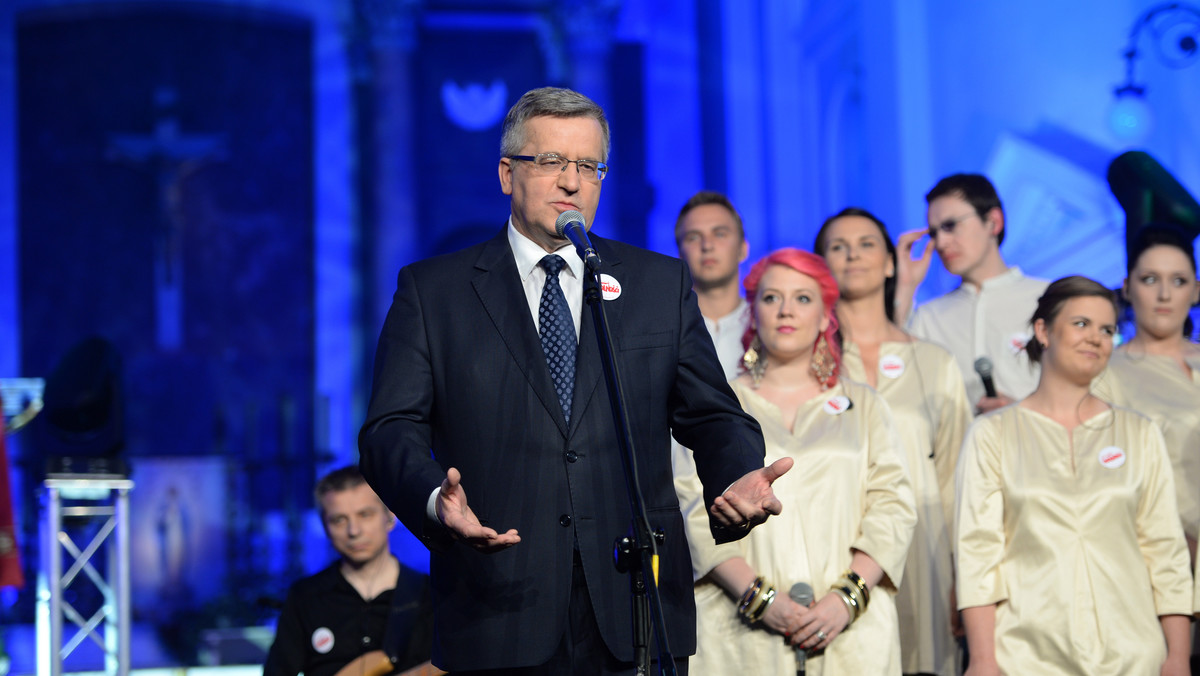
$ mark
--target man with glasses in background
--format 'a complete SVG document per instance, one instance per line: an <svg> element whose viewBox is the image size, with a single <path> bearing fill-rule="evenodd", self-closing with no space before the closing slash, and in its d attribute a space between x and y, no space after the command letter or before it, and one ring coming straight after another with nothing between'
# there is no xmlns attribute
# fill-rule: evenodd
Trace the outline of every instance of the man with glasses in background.
<svg viewBox="0 0 1200 676"><path fill-rule="evenodd" d="M526 676L634 674L630 582L613 564L613 542L628 532L631 520L624 473L591 313L583 310L585 265L555 225L561 213L578 211L589 226L595 216L610 149L605 112L589 98L567 89L543 88L524 93L504 119L498 170L501 191L512 198L509 221L493 238L469 248L405 266L379 340L372 393L359 441L363 474L404 525L429 547L434 609L434 664L453 673ZM717 541L737 540L781 508L770 483L792 465L789 458L763 468L764 444L758 423L742 410L726 381L699 312L685 264L676 259L592 235L591 242L603 263L602 299L621 371L649 527L664 534L658 576L667 635L681 674L695 648L695 613L689 548L671 473L670 435L692 450Z"/></svg>
<svg viewBox="0 0 1200 676"><path fill-rule="evenodd" d="M987 412L1024 398L1036 388L1040 371L1029 362L1023 346L1033 337L1029 321L1048 282L1024 276L1019 267L1007 265L999 251L1007 226L1001 202L992 183L980 174L955 174L941 179L926 196L928 229L904 233L898 240L900 267L896 297L896 321L903 322L912 303L913 294L927 272L933 248L947 270L962 279L959 288L917 307L908 318L908 329L914 336L942 345L954 355L963 374L969 400L975 404L977 413ZM980 357L989 359L996 396L989 396L976 365ZM911 253L915 242L928 233L933 247L927 246L921 257L913 259Z"/></svg>

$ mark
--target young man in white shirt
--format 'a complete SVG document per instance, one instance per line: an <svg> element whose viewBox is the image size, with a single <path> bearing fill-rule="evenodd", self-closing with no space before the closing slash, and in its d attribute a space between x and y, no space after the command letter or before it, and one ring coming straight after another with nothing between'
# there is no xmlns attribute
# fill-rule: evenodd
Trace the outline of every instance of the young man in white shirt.
<svg viewBox="0 0 1200 676"><path fill-rule="evenodd" d="M701 314L711 336L726 377L731 379L738 374L743 352L742 337L749 324L749 307L743 296L740 284L739 264L747 259L749 251L741 217L725 194L711 191L700 191L691 197L682 207L676 222L675 235L680 256L688 265Z"/></svg>
<svg viewBox="0 0 1200 676"><path fill-rule="evenodd" d="M1026 397L1036 388L1039 372L1029 361L1023 347L1033 334L1029 321L1048 282L1024 276L1019 267L1007 265L999 250L1007 228L1003 207L992 183L980 174L957 174L941 179L927 195L929 229L909 232L899 237L900 263L897 293L897 322L903 321L912 305L913 293L928 271L932 250L936 250L947 271L962 278L959 288L916 307L908 318L908 330L916 336L942 345L954 355L963 373L968 396L981 414ZM991 362L996 396L987 396L983 380L976 372L976 360L986 356ZM914 243L927 233L932 241L919 258L911 258Z"/></svg>

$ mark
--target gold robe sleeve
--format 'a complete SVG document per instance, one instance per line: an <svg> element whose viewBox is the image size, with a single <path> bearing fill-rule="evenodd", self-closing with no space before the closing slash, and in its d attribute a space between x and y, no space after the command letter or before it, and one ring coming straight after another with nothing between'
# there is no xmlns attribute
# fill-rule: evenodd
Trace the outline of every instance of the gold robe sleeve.
<svg viewBox="0 0 1200 676"><path fill-rule="evenodd" d="M1143 447L1147 456L1144 482L1136 516L1138 544L1148 569L1154 597L1154 605L1158 615L1191 615L1186 601L1194 592L1192 576L1188 573L1189 555L1182 532L1175 500L1174 479L1163 436L1157 426L1147 420L1143 432Z"/></svg>
<svg viewBox="0 0 1200 676"><path fill-rule="evenodd" d="M701 483L690 450L673 441L673 468L675 488L685 523L685 528L692 562L694 581L702 578L724 561L744 555L738 540L718 545L713 538Z"/></svg>
<svg viewBox="0 0 1200 676"><path fill-rule="evenodd" d="M940 372L938 389L939 397L938 425L934 441L934 461L947 528L952 538L955 531L956 473L965 434L973 419L972 411L963 382L961 371L953 359L946 359Z"/></svg>
<svg viewBox="0 0 1200 676"><path fill-rule="evenodd" d="M864 512L859 536L852 542L851 548L867 553L883 570L887 578L881 582L896 590L902 582L904 567L916 520L915 500L892 421L892 414L885 400L866 386L862 386L863 395L858 398L863 406L878 407L878 414L867 416L870 421L867 459L868 463L864 496Z"/></svg>
<svg viewBox="0 0 1200 676"><path fill-rule="evenodd" d="M1200 583L1194 583L1194 593L1193 610L1194 614L1200 616ZM1200 579L1200 557L1197 558L1196 570L1194 572L1194 580Z"/></svg>
<svg viewBox="0 0 1200 676"><path fill-rule="evenodd" d="M1193 373L1189 379L1172 358L1156 355L1132 354L1125 349L1113 352L1107 369L1093 381L1091 391L1103 400L1138 411L1152 420L1162 432L1173 473L1178 511L1186 537L1200 538L1200 417L1200 359L1188 358Z"/></svg>
<svg viewBox="0 0 1200 676"><path fill-rule="evenodd" d="M1004 409L977 419L967 432L960 457L960 478L957 489L956 532L955 558L957 575L957 599L959 609L995 604L1006 599L1008 594L1002 568L1005 548L1004 501L1000 464L999 417Z"/></svg>

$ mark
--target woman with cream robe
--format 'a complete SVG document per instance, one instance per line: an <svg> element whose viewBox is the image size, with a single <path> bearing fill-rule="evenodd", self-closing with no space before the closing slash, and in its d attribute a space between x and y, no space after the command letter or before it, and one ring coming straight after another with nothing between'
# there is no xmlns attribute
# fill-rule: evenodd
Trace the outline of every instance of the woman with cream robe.
<svg viewBox="0 0 1200 676"><path fill-rule="evenodd" d="M1191 552L1194 558L1197 535L1200 531L1200 348L1191 347L1182 359L1191 373L1185 373L1171 357L1140 352L1135 344L1115 349L1107 370L1093 383L1093 390L1097 396L1114 404L1130 408L1148 416L1162 431L1174 474L1177 508Z"/></svg>
<svg viewBox="0 0 1200 676"><path fill-rule="evenodd" d="M1033 322L1035 337L1026 348L1042 368L1038 389L1024 400L981 417L968 432L961 457L957 535L957 592L971 654L968 676L998 674L1068 674L1072 675L1188 674L1188 619L1193 591L1187 552L1175 505L1172 474L1160 431L1148 418L1127 409L1111 406L1088 392L1092 379L1105 368L1115 332L1115 310L1111 293L1100 284L1079 276L1054 281L1040 300Z"/></svg>
<svg viewBox="0 0 1200 676"><path fill-rule="evenodd" d="M703 503L693 474L676 478L683 502L696 577L698 650L688 666L693 676L740 674L794 676L799 655L807 653L806 673L813 676L841 674L900 674L900 652L894 598L915 519L912 495L886 403L871 388L837 378L839 356L827 340L837 328L832 311L838 288L819 256L787 249L775 252L754 266L744 282L753 310L751 353L759 358L750 371L730 383L745 409L762 424L769 458L791 456L801 465L795 477L782 476L773 486L784 510L739 541L715 546L704 522ZM862 580L867 591L865 610L852 616L850 603L832 589L850 573ZM760 578L774 593L756 620L739 611L739 599L747 598ZM788 594L798 582L807 584L816 603L797 605Z"/></svg>
<svg viewBox="0 0 1200 676"><path fill-rule="evenodd" d="M958 646L954 636L958 617L953 599L952 534L955 470L963 436L972 418L962 377L954 357L942 347L912 338L891 320L895 298L896 250L883 223L866 209L848 208L827 219L817 234L814 249L824 256L839 286L840 296L836 309L844 351L843 362L847 378L872 385L889 404L910 474L918 518L896 601L899 620L903 671L907 674L955 674L960 671Z"/></svg>
<svg viewBox="0 0 1200 676"><path fill-rule="evenodd" d="M1107 369L1093 384L1093 391L1100 398L1138 411L1150 417L1162 430L1174 472L1177 506L1193 559L1200 527L1200 346L1188 340L1185 331L1190 308L1200 299L1200 290L1191 238L1170 226L1148 225L1138 232L1129 251L1128 273L1124 283L1124 295L1133 308L1136 333L1131 340L1114 351Z"/></svg>

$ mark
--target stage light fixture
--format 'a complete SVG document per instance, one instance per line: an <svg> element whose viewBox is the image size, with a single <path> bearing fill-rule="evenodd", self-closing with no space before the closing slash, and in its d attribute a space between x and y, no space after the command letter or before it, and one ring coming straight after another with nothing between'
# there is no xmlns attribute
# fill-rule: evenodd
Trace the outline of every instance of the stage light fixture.
<svg viewBox="0 0 1200 676"><path fill-rule="evenodd" d="M1113 159L1108 167L1107 178L1113 195L1120 204L1126 215L1126 251L1142 227L1150 223L1165 223L1177 226L1193 237L1200 233L1200 204L1180 182L1152 156L1142 151L1128 151Z"/></svg>

